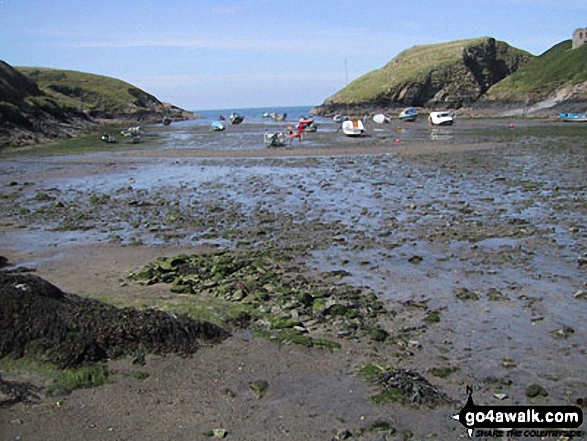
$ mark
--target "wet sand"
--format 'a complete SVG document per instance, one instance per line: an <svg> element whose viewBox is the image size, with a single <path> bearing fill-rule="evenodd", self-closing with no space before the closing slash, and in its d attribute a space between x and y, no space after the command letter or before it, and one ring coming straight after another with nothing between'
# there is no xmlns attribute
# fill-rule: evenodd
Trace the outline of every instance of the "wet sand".
<svg viewBox="0 0 587 441"><path fill-rule="evenodd" d="M174 296L165 285L142 286L128 282L125 275L158 257L220 249L254 250L264 247L292 250L305 275L319 278L343 270L342 281L374 290L396 316L387 326L389 340L339 339L342 348L334 351L279 344L239 332L222 345L202 349L189 359L150 356L144 368L151 375L143 380L128 378L96 389L75 391L57 404L55 399L0 409L1 439L206 439L202 434L220 426L228 431L227 440L325 440L348 428L354 439L455 439L465 436L465 429L451 418L466 402L466 385L473 385L476 404L572 404L587 395L586 354L586 301L580 292L587 290L587 268L579 260L587 252L586 129L552 122L518 121L512 130L508 121L462 121L452 128L432 129L421 123L381 129L360 140L346 138L330 125L289 148L265 149L258 142L265 125L243 125L217 137L203 126L180 125L154 131L140 150L80 156L6 159L0 165L4 178L0 250L13 264L29 267L65 291L140 307L149 300ZM416 371L446 393L455 403L432 409L394 404L376 405L369 401L375 390L355 374L362 363L387 364ZM251 393L248 385L259 378L269 383L268 393L260 400ZM365 430L384 419L396 429L395 435ZM534 383L547 389L548 397L528 398L525 390ZM447 376L433 375L440 369L452 373ZM425 321L434 312L439 321Z"/></svg>

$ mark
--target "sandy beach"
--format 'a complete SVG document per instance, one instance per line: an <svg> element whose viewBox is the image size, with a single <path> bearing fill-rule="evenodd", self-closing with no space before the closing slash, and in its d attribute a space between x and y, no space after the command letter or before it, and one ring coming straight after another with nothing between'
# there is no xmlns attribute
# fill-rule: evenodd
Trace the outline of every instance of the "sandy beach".
<svg viewBox="0 0 587 441"><path fill-rule="evenodd" d="M587 259L586 128L548 121L522 121L462 120L455 126L435 133L423 122L373 131L365 140L347 138L330 126L287 148L269 149L257 146L263 125L244 124L218 136L201 126L180 125L154 129L140 149L87 155L6 157L0 163L3 180L0 216L0 253L15 267L25 267L62 290L123 307L151 307L173 313L199 297L174 293L169 283L142 284L128 277L162 256L263 253L288 280L304 279L308 286L355 287L365 295L373 292L385 310L368 323L362 317L337 317L322 310L323 322L297 307L270 309L271 314L291 313L309 336L335 342L337 347L306 346L259 335L259 330L274 332L260 314L246 326L230 326L231 336L222 343L204 346L189 357L150 354L138 369L128 357L107 363L114 376L107 384L61 396L39 395L38 399L0 407L0 440L200 440L214 436L234 440L464 440L467 431L451 417L465 405L469 385L477 405L582 405L587 397L587 327ZM408 400L376 404L373 399L380 389L358 373L366 364L413 372L434 386L447 401L431 405ZM42 379L4 364L3 379L42 384ZM121 374L139 369L145 378ZM372 329L385 331L382 338L373 338ZM265 385L261 394L254 385Z"/></svg>

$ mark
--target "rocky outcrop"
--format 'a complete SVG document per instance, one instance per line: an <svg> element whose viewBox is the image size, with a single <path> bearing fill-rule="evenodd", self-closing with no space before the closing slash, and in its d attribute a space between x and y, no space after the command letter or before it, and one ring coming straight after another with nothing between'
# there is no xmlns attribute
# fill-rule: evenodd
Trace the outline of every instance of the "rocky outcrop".
<svg viewBox="0 0 587 441"><path fill-rule="evenodd" d="M99 126L105 122L122 121L132 124L159 122L165 117L175 120L182 120L194 118L192 113L160 101L155 97L127 83L111 78L77 72L35 68L15 68L0 60L0 147L36 144L48 140L63 137L71 137L82 131Z"/></svg>
<svg viewBox="0 0 587 441"><path fill-rule="evenodd" d="M133 355L145 351L159 354L176 353L186 355L195 353L203 340L207 343L218 342L228 337L228 332L211 323L198 321L184 315L174 316L158 310L149 309L140 311L132 308L119 308L94 300L62 292L59 288L36 276L28 273L0 271L0 333L3 337L0 342L0 358L10 356L14 358L31 357L51 362L63 368L72 368L88 363L97 362L126 355Z"/></svg>
<svg viewBox="0 0 587 441"><path fill-rule="evenodd" d="M315 113L326 115L343 111L348 107L369 110L380 108L396 108L410 106L444 108L458 108L472 105L491 87L526 64L533 56L492 38L481 38L443 44L415 47L403 52L383 68L365 75L325 101L322 105L315 109Z"/></svg>

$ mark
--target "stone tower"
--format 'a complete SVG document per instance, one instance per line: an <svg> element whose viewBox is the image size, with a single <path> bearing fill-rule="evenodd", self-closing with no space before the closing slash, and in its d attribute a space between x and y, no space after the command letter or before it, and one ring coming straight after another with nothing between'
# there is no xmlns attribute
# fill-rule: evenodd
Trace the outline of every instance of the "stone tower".
<svg viewBox="0 0 587 441"><path fill-rule="evenodd" d="M587 28L579 28L577 29L576 29L573 35L572 48L574 49L579 47L586 43L587 43Z"/></svg>

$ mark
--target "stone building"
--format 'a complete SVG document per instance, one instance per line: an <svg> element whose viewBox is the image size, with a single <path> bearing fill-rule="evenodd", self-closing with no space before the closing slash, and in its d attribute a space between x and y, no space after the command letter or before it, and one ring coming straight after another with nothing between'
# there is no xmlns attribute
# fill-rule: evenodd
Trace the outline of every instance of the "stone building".
<svg viewBox="0 0 587 441"><path fill-rule="evenodd" d="M581 46L586 43L587 43L587 28L578 28L580 29L576 29L573 35L573 39L572 48L574 49Z"/></svg>

